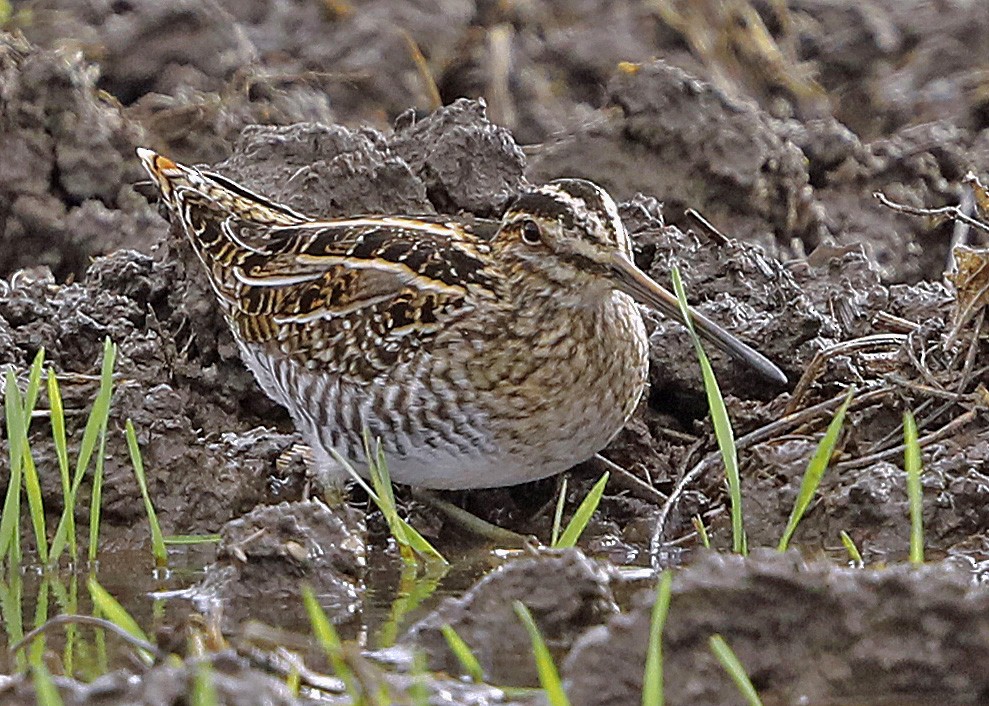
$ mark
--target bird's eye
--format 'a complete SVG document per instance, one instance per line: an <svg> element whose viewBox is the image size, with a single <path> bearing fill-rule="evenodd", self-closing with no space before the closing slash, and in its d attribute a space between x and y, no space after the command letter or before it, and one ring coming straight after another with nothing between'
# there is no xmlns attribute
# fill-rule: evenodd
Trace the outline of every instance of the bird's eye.
<svg viewBox="0 0 989 706"><path fill-rule="evenodd" d="M531 245L534 245L539 243L541 239L541 230L538 224L532 220L526 220L522 222L521 231L521 237L524 242Z"/></svg>

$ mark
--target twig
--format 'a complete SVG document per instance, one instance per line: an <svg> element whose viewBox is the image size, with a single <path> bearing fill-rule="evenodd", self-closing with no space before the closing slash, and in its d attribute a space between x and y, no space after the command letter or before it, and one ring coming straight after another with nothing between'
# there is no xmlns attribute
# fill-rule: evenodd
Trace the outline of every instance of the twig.
<svg viewBox="0 0 989 706"><path fill-rule="evenodd" d="M704 472L718 464L721 460L720 451L710 453L680 478L666 502L661 508L657 517L650 543L650 560L655 570L661 568L658 562L666 523L673 509L679 501L686 487L699 478ZM783 417L741 437L736 440L736 450L742 450L767 440L793 426L803 424L826 412L832 413L845 399L844 393L831 399ZM884 387L858 395L852 402L851 408L862 407L890 394L890 388Z"/></svg>
<svg viewBox="0 0 989 706"><path fill-rule="evenodd" d="M793 414L807 391L813 383L825 362L833 356L888 345L902 345L907 339L907 335L887 333L870 335L838 343L826 349L817 352L798 382L784 411L784 416Z"/></svg>
<svg viewBox="0 0 989 706"><path fill-rule="evenodd" d="M667 496L651 485L623 467L598 453L593 457L593 461L605 467L611 474L612 481L616 486L628 491L640 499L659 504L667 500Z"/></svg>
<svg viewBox="0 0 989 706"><path fill-rule="evenodd" d="M10 646L9 651L12 655L24 648L52 627L65 624L78 624L89 625L105 629L113 633L132 646L152 654L156 660L160 661L166 658L167 654L154 645L140 638L136 637L114 623L108 620L86 615L61 614L54 617L27 633L21 640Z"/></svg>
<svg viewBox="0 0 989 706"><path fill-rule="evenodd" d="M410 56L422 80L424 88L428 98L431 110L436 110L442 106L442 99L438 88L430 70L428 63L418 44L409 32L403 28L397 31L407 44Z"/></svg>
<svg viewBox="0 0 989 706"><path fill-rule="evenodd" d="M973 408L960 415L936 431L918 440L919 446L923 448L942 439L972 421L978 414L979 409ZM841 471L858 468L882 461L886 459L903 453L906 445L901 443L895 447L876 453L836 464L834 469Z"/></svg>
<svg viewBox="0 0 989 706"><path fill-rule="evenodd" d="M722 245L727 245L732 241L701 214L693 208L688 208L685 212L686 216L697 222L700 227L710 235L714 237Z"/></svg>
<svg viewBox="0 0 989 706"><path fill-rule="evenodd" d="M936 208L928 208L914 207L892 201L881 192L877 191L873 195L883 205L893 210L907 215L931 217L942 216L952 220L959 221L989 234L989 225L982 222L964 213L959 206L948 206Z"/></svg>

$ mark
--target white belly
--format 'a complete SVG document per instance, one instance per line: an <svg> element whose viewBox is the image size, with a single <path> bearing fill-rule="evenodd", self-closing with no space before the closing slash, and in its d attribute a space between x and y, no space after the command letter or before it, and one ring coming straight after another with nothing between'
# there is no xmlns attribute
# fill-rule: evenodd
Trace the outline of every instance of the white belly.
<svg viewBox="0 0 989 706"><path fill-rule="evenodd" d="M350 461L361 475L366 475L361 429L381 440L392 480L399 483L438 489L469 489L519 484L559 473L599 452L618 433L632 413L645 386L648 365L646 333L637 309L624 295L615 295L620 316L604 316L608 328L602 331L600 317L573 324L596 329L567 331L541 349L536 345L521 353L525 365L501 364L484 355L471 356L464 346L452 364L437 365L434 357L425 354L393 371L391 375L368 385L309 370L292 359L273 359L255 347L241 346L242 357L268 395L286 407L312 450L321 476L333 484L342 481L346 474L330 453L331 447Z"/></svg>

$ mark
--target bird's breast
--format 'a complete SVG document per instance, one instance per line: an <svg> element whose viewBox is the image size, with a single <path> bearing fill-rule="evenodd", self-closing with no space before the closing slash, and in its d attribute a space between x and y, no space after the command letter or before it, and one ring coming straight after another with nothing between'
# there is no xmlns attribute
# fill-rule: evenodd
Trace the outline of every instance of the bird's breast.
<svg viewBox="0 0 989 706"><path fill-rule="evenodd" d="M525 462L556 473L595 454L622 428L634 410L644 390L648 372L648 340L638 307L627 295L615 292L593 307L579 307L554 311L550 304L532 312L518 312L516 321L505 324L497 339L489 341L486 352L467 361L466 365L471 382L477 391L502 454L516 463Z"/></svg>

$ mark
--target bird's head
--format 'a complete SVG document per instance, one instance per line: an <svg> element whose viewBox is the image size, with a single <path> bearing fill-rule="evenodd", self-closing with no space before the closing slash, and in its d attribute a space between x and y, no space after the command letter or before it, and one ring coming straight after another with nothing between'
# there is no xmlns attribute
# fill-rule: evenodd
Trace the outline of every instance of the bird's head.
<svg viewBox="0 0 989 706"><path fill-rule="evenodd" d="M592 305L617 291L629 295L636 301L675 318L682 318L677 298L653 280L634 263L630 238L622 222L616 203L606 191L589 181L580 179L559 179L523 191L506 212L493 245L497 256L503 259L518 284L547 297L558 297L561 303L577 306ZM691 318L698 333L724 351L745 362L770 379L785 385L786 377L773 363L702 314L691 311Z"/></svg>

